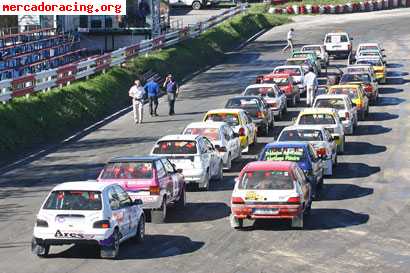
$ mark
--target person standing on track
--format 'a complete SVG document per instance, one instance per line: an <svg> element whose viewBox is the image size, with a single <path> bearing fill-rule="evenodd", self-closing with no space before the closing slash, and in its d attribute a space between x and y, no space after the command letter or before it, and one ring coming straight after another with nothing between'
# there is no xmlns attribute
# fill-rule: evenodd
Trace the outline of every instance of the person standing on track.
<svg viewBox="0 0 410 273"><path fill-rule="evenodd" d="M304 81L306 88L306 103L308 106L312 106L314 101L316 91L318 84L317 77L312 68L310 68L308 73L304 76Z"/></svg>
<svg viewBox="0 0 410 273"><path fill-rule="evenodd" d="M175 115L174 106L175 108L175 103L177 96L179 92L179 87L175 80L173 78L172 74L168 74L164 83L163 86L166 90L168 98L169 108L169 115Z"/></svg>
<svg viewBox="0 0 410 273"><path fill-rule="evenodd" d="M153 116L153 115L158 116L157 112L158 106L158 98L160 90L160 86L159 85L154 79L150 79L145 85L144 88L147 93L149 101L149 103L150 115Z"/></svg>
<svg viewBox="0 0 410 273"><path fill-rule="evenodd" d="M283 48L282 52L284 52L288 49L290 48L291 51L293 51L293 42L295 34L294 35L294 30L292 27L287 34L287 44L285 48Z"/></svg>
<svg viewBox="0 0 410 273"><path fill-rule="evenodd" d="M129 91L129 95L132 99L133 110L134 122L137 123L141 124L143 121L143 108L144 102L145 90L141 85L140 81L135 79L134 84L130 89Z"/></svg>

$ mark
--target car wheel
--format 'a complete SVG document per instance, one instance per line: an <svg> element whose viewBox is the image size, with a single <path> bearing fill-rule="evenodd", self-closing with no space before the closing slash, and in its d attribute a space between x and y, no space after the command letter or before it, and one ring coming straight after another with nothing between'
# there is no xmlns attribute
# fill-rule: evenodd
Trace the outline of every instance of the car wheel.
<svg viewBox="0 0 410 273"><path fill-rule="evenodd" d="M298 103L300 103L301 99L301 97L300 92L297 96L296 101Z"/></svg>
<svg viewBox="0 0 410 273"><path fill-rule="evenodd" d="M365 120L365 111L362 111L360 114L360 120L363 120L361 121Z"/></svg>
<svg viewBox="0 0 410 273"><path fill-rule="evenodd" d="M230 152L228 155L227 163L225 168L228 170L230 170L232 167L232 160Z"/></svg>
<svg viewBox="0 0 410 273"><path fill-rule="evenodd" d="M112 256L109 258L116 259L117 259L119 255L120 241L120 235L118 229L115 229L113 235L113 244L112 248L113 248Z"/></svg>
<svg viewBox="0 0 410 273"><path fill-rule="evenodd" d="M33 238L32 241L32 252L38 256L39 257L45 257L49 254L50 246L51 245L42 245L38 244L35 238Z"/></svg>
<svg viewBox="0 0 410 273"><path fill-rule="evenodd" d="M285 115L287 112L287 101L286 101L283 112Z"/></svg>
<svg viewBox="0 0 410 273"><path fill-rule="evenodd" d="M222 181L223 179L223 162L221 161L219 165L218 175L216 176L215 180L218 181Z"/></svg>
<svg viewBox="0 0 410 273"><path fill-rule="evenodd" d="M192 7L194 10L198 10L201 9L201 3L198 1L196 1L192 3Z"/></svg>
<svg viewBox="0 0 410 273"><path fill-rule="evenodd" d="M243 219L239 219L233 216L235 215L231 214L230 217L230 223L232 228L237 229L242 229L243 227Z"/></svg>
<svg viewBox="0 0 410 273"><path fill-rule="evenodd" d="M177 207L180 208L184 208L186 205L186 193L185 186L182 190L181 194L177 203Z"/></svg>
<svg viewBox="0 0 410 273"><path fill-rule="evenodd" d="M265 136L269 136L269 123L266 123L266 125L264 129L264 134Z"/></svg>
<svg viewBox="0 0 410 273"><path fill-rule="evenodd" d="M199 188L202 190L205 191L209 191L210 187L210 181L211 181L209 169L208 168L206 176L206 180L203 186Z"/></svg>
<svg viewBox="0 0 410 273"><path fill-rule="evenodd" d="M296 96L293 96L292 101L292 106L296 106Z"/></svg>
<svg viewBox="0 0 410 273"><path fill-rule="evenodd" d="M338 157L336 152L335 159L333 165L333 166L337 166L338 162Z"/></svg>
<svg viewBox="0 0 410 273"><path fill-rule="evenodd" d="M292 218L292 220L291 227L297 229L303 229L304 225L304 215L305 214L301 213L296 217Z"/></svg>
<svg viewBox="0 0 410 273"><path fill-rule="evenodd" d="M162 204L160 209L155 209L151 210L151 222L153 223L160 224L165 222L166 221L167 213L166 197L164 197Z"/></svg>
<svg viewBox="0 0 410 273"><path fill-rule="evenodd" d="M144 239L145 235L145 218L143 214L142 214L139 221L137 231L135 236L135 240L137 243L141 243Z"/></svg>

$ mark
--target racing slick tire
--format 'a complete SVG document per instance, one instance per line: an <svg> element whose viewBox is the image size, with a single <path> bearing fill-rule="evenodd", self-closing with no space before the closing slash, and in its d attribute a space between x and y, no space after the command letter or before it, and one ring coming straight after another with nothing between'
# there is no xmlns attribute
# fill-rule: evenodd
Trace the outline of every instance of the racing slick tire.
<svg viewBox="0 0 410 273"><path fill-rule="evenodd" d="M145 219L144 215L141 215L138 225L137 231L135 236L134 239L136 243L140 243L144 240L145 234Z"/></svg>
<svg viewBox="0 0 410 273"><path fill-rule="evenodd" d="M167 216L167 212L166 197L164 197L162 204L160 209L155 209L151 210L151 222L157 224L165 223L166 221Z"/></svg>
<svg viewBox="0 0 410 273"><path fill-rule="evenodd" d="M218 173L214 178L215 181L222 181L223 179L223 162L221 161L219 165L219 168Z"/></svg>
<svg viewBox="0 0 410 273"><path fill-rule="evenodd" d="M292 218L291 223L291 227L297 229L303 229L304 225L304 213L300 213L297 217Z"/></svg>
<svg viewBox="0 0 410 273"><path fill-rule="evenodd" d="M186 205L186 192L185 188L183 188L180 196L179 199L176 204L177 208L181 208L181 209L185 207Z"/></svg>
<svg viewBox="0 0 410 273"><path fill-rule="evenodd" d="M192 9L195 10L200 10L202 6L200 1L194 1L192 4Z"/></svg>
<svg viewBox="0 0 410 273"><path fill-rule="evenodd" d="M209 191L210 187L210 183L211 179L210 176L210 172L208 168L207 170L206 179L206 183L203 183L205 184L199 187L201 189L199 190L205 191Z"/></svg>
<svg viewBox="0 0 410 273"><path fill-rule="evenodd" d="M117 227L115 229L112 236L113 236L113 241L112 246L106 247L102 247L100 251L100 257L102 258L117 259L119 255L120 239L120 235Z"/></svg>
<svg viewBox="0 0 410 273"><path fill-rule="evenodd" d="M227 164L226 162L225 168L226 170L230 170L232 167L232 158L230 152L228 155Z"/></svg>
<svg viewBox="0 0 410 273"><path fill-rule="evenodd" d="M235 215L231 214L230 217L230 223L232 228L235 229L242 229L243 227L243 219L239 219L233 216Z"/></svg>
<svg viewBox="0 0 410 273"><path fill-rule="evenodd" d="M32 252L32 253L38 256L39 257L45 257L49 254L50 246L51 245L43 244L38 244L36 239L34 237L31 244Z"/></svg>

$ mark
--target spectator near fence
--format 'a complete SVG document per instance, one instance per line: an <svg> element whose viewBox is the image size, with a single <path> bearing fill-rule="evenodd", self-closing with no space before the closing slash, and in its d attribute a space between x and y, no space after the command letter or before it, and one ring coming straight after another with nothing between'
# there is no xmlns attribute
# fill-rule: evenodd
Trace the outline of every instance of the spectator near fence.
<svg viewBox="0 0 410 273"><path fill-rule="evenodd" d="M143 108L144 104L145 90L141 85L141 84L139 80L135 80L134 85L130 88L129 93L129 95L132 99L133 110L134 122L137 123L141 124L143 121Z"/></svg>

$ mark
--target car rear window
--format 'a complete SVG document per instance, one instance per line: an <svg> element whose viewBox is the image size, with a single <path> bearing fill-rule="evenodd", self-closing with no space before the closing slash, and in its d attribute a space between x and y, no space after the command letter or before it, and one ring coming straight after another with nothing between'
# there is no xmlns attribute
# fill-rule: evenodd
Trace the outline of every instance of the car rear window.
<svg viewBox="0 0 410 273"><path fill-rule="evenodd" d="M365 67L351 67L347 68L347 73L358 73L365 72L369 71L369 69Z"/></svg>
<svg viewBox="0 0 410 273"><path fill-rule="evenodd" d="M287 63L289 65L303 65L307 63L308 61L303 59L301 60L287 60L286 64Z"/></svg>
<svg viewBox="0 0 410 273"><path fill-rule="evenodd" d="M314 107L321 108L333 108L339 110L341 110L345 109L345 103L343 99L333 99L327 98L329 99L317 99L315 103Z"/></svg>
<svg viewBox="0 0 410 273"><path fill-rule="evenodd" d="M381 66L383 65L381 60L379 59L369 59L365 60L359 60L355 63L358 64L363 64L367 65L366 64L374 66Z"/></svg>
<svg viewBox="0 0 410 273"><path fill-rule="evenodd" d="M304 159L305 159L305 155L303 147L271 147L273 148L268 148L264 150L262 158L262 160L273 161L289 161L298 162Z"/></svg>
<svg viewBox="0 0 410 273"><path fill-rule="evenodd" d="M286 130L282 132L278 140L279 141L323 141L323 138L322 133L320 130L308 129L301 129L297 130Z"/></svg>
<svg viewBox="0 0 410 273"><path fill-rule="evenodd" d="M205 121L206 121L225 122L231 126L235 126L239 125L239 121L238 114L234 113L214 113L212 114L208 114L205 119Z"/></svg>
<svg viewBox="0 0 410 273"><path fill-rule="evenodd" d="M151 179L153 175L152 167L152 162L116 162L114 163L108 163L104 168L100 177L102 179Z"/></svg>
<svg viewBox="0 0 410 273"><path fill-rule="evenodd" d="M318 46L306 46L302 48L302 51L313 51L317 53L320 53L321 52L321 48Z"/></svg>
<svg viewBox="0 0 410 273"><path fill-rule="evenodd" d="M260 96L264 97L273 98L275 97L275 93L273 88L271 87L256 87L254 88L250 88L246 89L245 95L248 96L252 96L250 95L256 96Z"/></svg>
<svg viewBox="0 0 410 273"><path fill-rule="evenodd" d="M337 87L336 87L334 88L333 88L328 92L331 94L343 94L348 95L350 99L354 99L358 97L358 93L356 88Z"/></svg>
<svg viewBox="0 0 410 273"><path fill-rule="evenodd" d="M255 190L290 190L294 188L294 184L292 179L288 172L284 171L256 171L252 172L248 172L244 173L238 185L238 189Z"/></svg>
<svg viewBox="0 0 410 273"><path fill-rule="evenodd" d="M204 136L211 140L219 140L220 138L219 129L217 128L187 128L184 132L184 134L199 135Z"/></svg>
<svg viewBox="0 0 410 273"><path fill-rule="evenodd" d="M359 73L357 74L343 74L343 75L340 80L340 83L357 82L361 82L370 83L371 80L369 75L365 73Z"/></svg>
<svg viewBox="0 0 410 273"><path fill-rule="evenodd" d="M304 125L304 124L309 125L319 125L336 124L334 117L330 114L305 114L300 117L299 124Z"/></svg>
<svg viewBox="0 0 410 273"><path fill-rule="evenodd" d="M301 72L299 68L278 68L274 70L274 73L277 74L286 74L294 76L301 76Z"/></svg>
<svg viewBox="0 0 410 273"><path fill-rule="evenodd" d="M227 108L242 108L240 109L246 108L244 109L251 108L258 108L258 102L256 99L252 98L232 98L234 99L229 99L225 106Z"/></svg>
<svg viewBox="0 0 410 273"><path fill-rule="evenodd" d="M182 141L176 140L178 141L161 141L156 144L153 153L156 154L197 154L197 146L195 141Z"/></svg>
<svg viewBox="0 0 410 273"><path fill-rule="evenodd" d="M329 43L333 43L348 42L348 37L345 35L328 35L326 38L326 42Z"/></svg>
<svg viewBox="0 0 410 273"><path fill-rule="evenodd" d="M85 191L77 190L75 191L53 191L50 195L43 207L43 209L50 210L102 210L101 192L97 191Z"/></svg>
<svg viewBox="0 0 410 273"><path fill-rule="evenodd" d="M273 78L272 81L274 83L278 85L279 86L287 86L289 83L289 79L287 78L281 78L275 77L277 78Z"/></svg>

